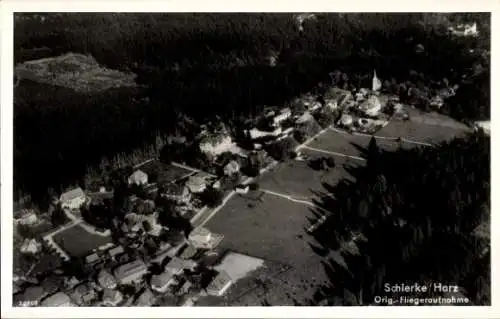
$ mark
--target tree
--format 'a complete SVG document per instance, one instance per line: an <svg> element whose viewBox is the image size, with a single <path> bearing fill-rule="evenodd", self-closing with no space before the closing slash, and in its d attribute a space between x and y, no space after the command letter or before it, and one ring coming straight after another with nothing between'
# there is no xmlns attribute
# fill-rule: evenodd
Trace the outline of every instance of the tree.
<svg viewBox="0 0 500 319"><path fill-rule="evenodd" d="M202 199L207 206L212 207L216 207L222 204L223 198L223 192L217 189L209 187L202 194Z"/></svg>

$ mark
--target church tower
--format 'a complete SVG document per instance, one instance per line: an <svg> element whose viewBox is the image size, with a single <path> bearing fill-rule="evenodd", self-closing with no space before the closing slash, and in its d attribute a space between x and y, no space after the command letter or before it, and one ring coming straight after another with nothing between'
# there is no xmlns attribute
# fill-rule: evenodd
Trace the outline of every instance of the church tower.
<svg viewBox="0 0 500 319"><path fill-rule="evenodd" d="M377 92L375 91L379 91L381 87L381 82L379 78L377 77L376 70L374 70L374 73L372 81L372 91Z"/></svg>

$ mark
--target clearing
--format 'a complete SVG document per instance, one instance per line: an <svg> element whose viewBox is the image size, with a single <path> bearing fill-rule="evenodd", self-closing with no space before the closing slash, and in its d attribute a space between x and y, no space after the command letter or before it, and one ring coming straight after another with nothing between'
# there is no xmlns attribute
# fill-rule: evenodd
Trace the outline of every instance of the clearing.
<svg viewBox="0 0 500 319"><path fill-rule="evenodd" d="M97 61L91 56L75 53L68 53L64 55L29 61L16 65L15 69L15 73L18 77L40 83L44 83L72 89L78 92L95 92L104 91L108 89L122 87L136 87L135 81L136 75L106 68L99 65Z"/></svg>
<svg viewBox="0 0 500 319"><path fill-rule="evenodd" d="M89 233L85 229L78 225L75 225L53 236L54 241L68 254L73 257L82 257L88 254L93 250L103 245L111 243L112 241L111 237L101 236Z"/></svg>

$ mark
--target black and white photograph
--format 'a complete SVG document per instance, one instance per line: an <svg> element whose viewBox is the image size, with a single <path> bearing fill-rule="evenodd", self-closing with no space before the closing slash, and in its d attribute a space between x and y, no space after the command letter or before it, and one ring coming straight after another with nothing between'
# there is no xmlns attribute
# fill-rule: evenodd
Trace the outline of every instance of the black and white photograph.
<svg viewBox="0 0 500 319"><path fill-rule="evenodd" d="M490 242L491 198L491 68L492 12L477 12L121 12L118 5L115 12L13 12L12 89L12 181L2 179L2 188L10 182L12 189L8 212L2 208L2 230L12 226L11 245L2 245L2 250L12 250L11 277L2 277L2 286L9 285L12 309L35 307L361 307L365 309L401 307L449 307L492 306L492 255Z"/></svg>

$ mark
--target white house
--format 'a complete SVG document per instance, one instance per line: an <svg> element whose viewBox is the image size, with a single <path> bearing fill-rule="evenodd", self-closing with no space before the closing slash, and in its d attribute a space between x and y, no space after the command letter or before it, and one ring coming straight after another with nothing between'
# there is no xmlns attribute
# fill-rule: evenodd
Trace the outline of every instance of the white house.
<svg viewBox="0 0 500 319"><path fill-rule="evenodd" d="M347 127L353 124L353 119L351 115L347 114L342 114L341 118L339 119L338 124L340 126Z"/></svg>
<svg viewBox="0 0 500 319"><path fill-rule="evenodd" d="M23 225L34 225L38 223L39 221L38 217L35 211L31 209L24 209L19 213L20 217L15 219L15 222L20 224Z"/></svg>
<svg viewBox="0 0 500 319"><path fill-rule="evenodd" d="M60 201L63 208L70 209L76 209L80 208L81 205L85 203L86 199L86 196L83 190L79 187L64 193L60 196Z"/></svg>
<svg viewBox="0 0 500 319"><path fill-rule="evenodd" d="M97 278L97 282L99 286L105 289L115 289L117 286L117 282L115 278L113 277L111 273L104 269L103 269L98 273Z"/></svg>
<svg viewBox="0 0 500 319"><path fill-rule="evenodd" d="M189 187L184 186L180 186L176 184L170 184L162 195L166 198L170 200L174 201L178 203L187 203L190 201L191 197L191 193L188 188Z"/></svg>
<svg viewBox="0 0 500 319"><path fill-rule="evenodd" d="M248 193L249 189L249 186L247 185L237 185L235 189L236 193L243 194L244 194Z"/></svg>
<svg viewBox="0 0 500 319"><path fill-rule="evenodd" d="M274 137L278 136L281 132L281 127L277 127L274 131L270 132L258 130L257 128L253 128L248 131L247 132L252 140L268 136L272 136Z"/></svg>
<svg viewBox="0 0 500 319"><path fill-rule="evenodd" d="M26 238L23 243L20 249L21 253L30 254L35 254L41 250L42 245L35 239L30 239Z"/></svg>
<svg viewBox="0 0 500 319"><path fill-rule="evenodd" d="M474 123L474 129L477 131L482 130L485 134L490 135L491 131L491 125L490 121L478 121Z"/></svg>
<svg viewBox="0 0 500 319"><path fill-rule="evenodd" d="M225 165L223 169L224 175L232 175L240 171L240 166L237 161L232 160L226 165Z"/></svg>
<svg viewBox="0 0 500 319"><path fill-rule="evenodd" d="M202 193L206 188L206 179L200 176L199 176L193 175L195 176L190 176L185 185L189 190L192 193Z"/></svg>
<svg viewBox="0 0 500 319"><path fill-rule="evenodd" d="M136 170L134 173L129 176L128 181L129 184L144 185L148 183L148 175L144 172L140 170Z"/></svg>
<svg viewBox="0 0 500 319"><path fill-rule="evenodd" d="M372 95L365 101L359 105L359 109L367 115L370 116L377 116L380 112L382 108L382 106L377 96L373 95Z"/></svg>
<svg viewBox="0 0 500 319"><path fill-rule="evenodd" d="M208 295L217 296L221 296L230 288L233 283L233 282L229 275L228 275L226 271L221 271L212 281L208 286L206 290Z"/></svg>
<svg viewBox="0 0 500 319"><path fill-rule="evenodd" d="M216 156L228 151L233 147L233 142L231 136L222 134L216 134L210 135L205 137L202 141L200 141L199 147L202 152L214 156Z"/></svg>
<svg viewBox="0 0 500 319"><path fill-rule="evenodd" d="M174 273L173 273L169 271L164 271L164 272L158 275L153 275L150 282L151 288L152 289L156 291L161 293L165 293L169 288L169 287L173 285L177 282L176 281L174 277Z"/></svg>
<svg viewBox="0 0 500 319"><path fill-rule="evenodd" d="M273 121L273 125L276 126L277 126L282 122L291 117L292 114L290 108L286 108L282 110L278 115L274 116Z"/></svg>

